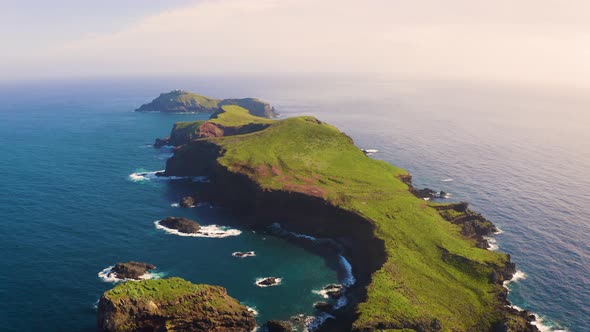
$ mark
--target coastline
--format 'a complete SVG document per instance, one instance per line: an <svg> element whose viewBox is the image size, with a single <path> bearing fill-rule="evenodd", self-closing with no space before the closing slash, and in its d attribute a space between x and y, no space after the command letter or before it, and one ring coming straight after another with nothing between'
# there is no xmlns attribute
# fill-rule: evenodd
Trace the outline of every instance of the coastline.
<svg viewBox="0 0 590 332"><path fill-rule="evenodd" d="M289 231L317 238L334 239L352 265L357 282L350 290L351 302L336 314L339 328L325 324L321 330L412 329L416 330L467 329L536 331L529 314L508 307L507 290L501 285L513 277L516 270L508 254L488 252L489 244L485 237L499 231L491 222L468 208L466 203L442 204L421 199L419 191L413 187L407 171L369 157L353 143L352 139L337 129L312 117L288 118L247 133L241 130L258 121L268 121L245 114L246 110L234 107L221 110L209 121L194 127L200 137L186 142L175 150L174 156L167 161L164 177L204 176L210 179L206 195L213 204L227 207L245 218L245 225L255 228L267 227L278 221ZM292 146L320 145L307 153L305 160L325 163L307 167L300 164L301 149L292 150ZM294 137L298 138L286 149L283 144ZM382 306L383 301L395 300L392 306ZM397 290L396 283L404 284L409 288ZM425 285L433 283L433 275L439 281L424 289ZM351 191L351 181L360 184ZM344 165L338 160L347 158ZM473 297L474 290L481 295ZM331 169L325 165L337 165Z"/></svg>
<svg viewBox="0 0 590 332"><path fill-rule="evenodd" d="M326 320L318 327L317 331L336 331L344 329L350 329L352 323L356 318L356 305L365 300L367 296L366 289L371 280L371 275L381 267L385 260L385 249L379 239L373 237L374 230L371 222L359 215L332 205L320 198L294 192L268 191L264 190L248 177L242 174L234 173L212 161L210 165L204 165L212 184L209 188L208 195L216 205L224 206L243 215L247 216L247 226L256 228L272 226L277 220L281 220L289 231L301 234L305 237L333 239L351 259L352 267L357 277L357 283L349 287L349 303L332 314L336 319ZM354 220L358 227L351 227L356 230L364 228L364 235L348 233L332 221L347 219ZM508 281L513 277L514 272L502 276L500 283ZM169 171L171 165L167 165L166 176L173 176ZM529 312L520 310L520 315L527 316ZM480 241L487 243L483 235L479 235ZM374 246L370 249L366 248L367 241ZM509 304L505 293L503 300L508 306ZM310 219L309 215L312 211L316 217ZM211 153L212 146L208 144L207 149ZM302 215L295 211L305 211ZM495 233L489 233L484 236L490 236ZM371 257L368 263L366 257ZM301 223L304 218L307 222Z"/></svg>

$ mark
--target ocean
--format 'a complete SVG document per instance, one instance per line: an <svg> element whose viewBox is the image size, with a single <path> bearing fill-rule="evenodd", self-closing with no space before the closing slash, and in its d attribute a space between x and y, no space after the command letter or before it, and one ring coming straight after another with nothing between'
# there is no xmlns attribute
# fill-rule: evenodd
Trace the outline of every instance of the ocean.
<svg viewBox="0 0 590 332"><path fill-rule="evenodd" d="M172 205L200 184L187 180L164 181L144 179L131 174L163 169L171 151L149 146L156 137L167 136L174 122L203 119L207 116L184 114L133 113L134 109L165 91L183 89L215 97L258 97L271 102L283 116L312 115L337 126L352 137L359 147L380 150L374 156L411 171L415 185L450 192L452 201L468 201L503 231L495 237L497 249L511 254L522 278L509 284L511 303L540 315L545 330L590 331L590 194L590 100L581 95L534 87L510 87L489 83L338 77L274 76L113 79L0 83L0 168L2 175L0 194L0 317L3 331L94 331L96 324L95 304L102 293L114 285L100 278L97 273L117 262L135 260L156 264L155 276L178 276L194 282L223 285L232 296L258 311L258 322L313 314L313 303L323 299L313 291L338 280L342 273L332 259L322 257L275 236L240 226L240 217L222 208L205 204L189 209L180 209ZM240 234L221 238L181 237L156 228L153 222L168 216L186 216L206 225L226 226ZM280 287L258 288L255 279L269 276L283 277ZM231 256L234 251L255 251L256 256L240 259Z"/></svg>

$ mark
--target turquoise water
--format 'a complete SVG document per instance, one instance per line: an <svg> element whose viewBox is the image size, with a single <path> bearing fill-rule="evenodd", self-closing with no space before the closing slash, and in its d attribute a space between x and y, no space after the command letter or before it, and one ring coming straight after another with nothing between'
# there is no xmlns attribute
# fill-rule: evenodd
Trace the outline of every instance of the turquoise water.
<svg viewBox="0 0 590 332"><path fill-rule="evenodd" d="M510 301L543 316L545 324L573 331L590 331L590 199L590 130L589 101L577 95L561 95L557 92L459 82L394 81L337 78L327 79L254 77L20 83L6 84L0 88L0 166L3 175L0 184L0 253L0 317L8 331L91 331L96 323L93 305L103 291L112 286L96 277L99 271L118 261L137 260L156 264L162 274L226 286L231 295L260 311L259 321L311 312L312 303L320 299L311 291L336 280L337 274L324 259L281 240L239 227L240 218L224 210L205 206L183 211L169 206L194 185L186 182L131 182L127 176L135 171L164 169L166 153L147 146L155 137L167 135L173 122L199 118L191 115L136 114L129 111L164 91L180 88L218 97L258 97L271 101L285 116L312 114L341 128L361 147L381 150L374 156L410 170L416 184L450 192L453 200L466 200L505 231L497 237L499 249L509 253L527 278L511 284ZM153 221L168 215L183 215L208 223L227 225L243 230L241 236L218 239L177 237L155 229ZM286 277L283 286L261 289L253 285L255 278L274 275ZM257 257L237 261L230 253L255 249Z"/></svg>
<svg viewBox="0 0 590 332"><path fill-rule="evenodd" d="M0 203L2 214L0 251L1 293L0 316L3 322L2 331L94 331L96 313L93 306L103 292L113 286L98 278L97 272L119 261L137 260L156 264L159 273L168 276L179 276L196 283L209 283L226 286L229 294L257 310L261 323L270 318L286 318L299 313L312 314L312 304L322 298L311 292L337 280L336 272L326 266L324 259L277 238L256 234L239 226L239 218L222 209L206 206L186 210L171 207L192 185L186 181L159 181L133 182L128 179L129 174L141 170L164 169L166 154L147 145L157 136L164 136L176 121L197 119L192 116L131 113L128 104L106 100L97 104L80 101L61 100L2 110L0 123L2 184ZM169 215L190 217L206 224L228 225L243 230L240 236L217 239L185 237L168 234L155 228L153 222ZM257 277L283 276L284 282L278 287L258 288L254 284ZM240 259L231 256L232 251L256 251L256 257Z"/></svg>

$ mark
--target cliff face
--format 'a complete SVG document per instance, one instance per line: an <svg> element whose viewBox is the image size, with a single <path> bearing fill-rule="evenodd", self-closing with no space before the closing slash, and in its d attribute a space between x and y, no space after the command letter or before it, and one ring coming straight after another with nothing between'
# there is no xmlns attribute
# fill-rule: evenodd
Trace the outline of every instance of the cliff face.
<svg viewBox="0 0 590 332"><path fill-rule="evenodd" d="M240 305L238 301L228 296L225 289L217 286L201 285L192 284L179 278L168 278L170 279L150 280L123 283L104 293L98 303L98 331L204 331L236 331L244 332L253 330L255 326L255 319L245 306Z"/></svg>
<svg viewBox="0 0 590 332"><path fill-rule="evenodd" d="M217 111L223 106L230 105L234 105L242 107L248 110L252 115L269 118L277 117L279 115L270 104L255 98L229 99L219 99L203 96L189 92L179 90L175 90L170 92L161 94L149 103L144 104L134 111L141 112L190 113L213 113Z"/></svg>
<svg viewBox="0 0 590 332"><path fill-rule="evenodd" d="M515 271L508 255L481 249L483 239L494 227L460 206L434 206L412 195L407 172L382 162L368 158L347 137L336 129L313 118L303 117L278 121L261 130L244 135L205 137L194 141L176 150L174 157L167 162L167 175L206 175L211 177L212 189L210 194L212 198L250 217L250 224L259 226L279 222L287 229L317 237L333 238L341 244L352 264L358 283L352 291L356 305L338 316L340 324L334 330L372 331L378 329L407 329L419 331L475 330L480 331L534 331L525 315L508 308L503 281L510 278ZM249 122L248 118L237 119L231 111L220 115L212 122L228 126L243 126Z"/></svg>

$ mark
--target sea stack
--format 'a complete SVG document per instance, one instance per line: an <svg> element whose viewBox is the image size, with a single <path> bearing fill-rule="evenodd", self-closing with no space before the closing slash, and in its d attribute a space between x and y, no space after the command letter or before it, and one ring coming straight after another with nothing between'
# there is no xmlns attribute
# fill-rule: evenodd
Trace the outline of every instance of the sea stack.
<svg viewBox="0 0 590 332"><path fill-rule="evenodd" d="M156 268L154 265L145 263L131 261L124 263L117 263L111 270L108 277L115 277L119 279L127 279L140 280L147 272Z"/></svg>
<svg viewBox="0 0 590 332"><path fill-rule="evenodd" d="M181 233L192 234L198 233L200 229L200 225L196 222L182 217L168 217L160 221L159 224L167 228L176 230Z"/></svg>

